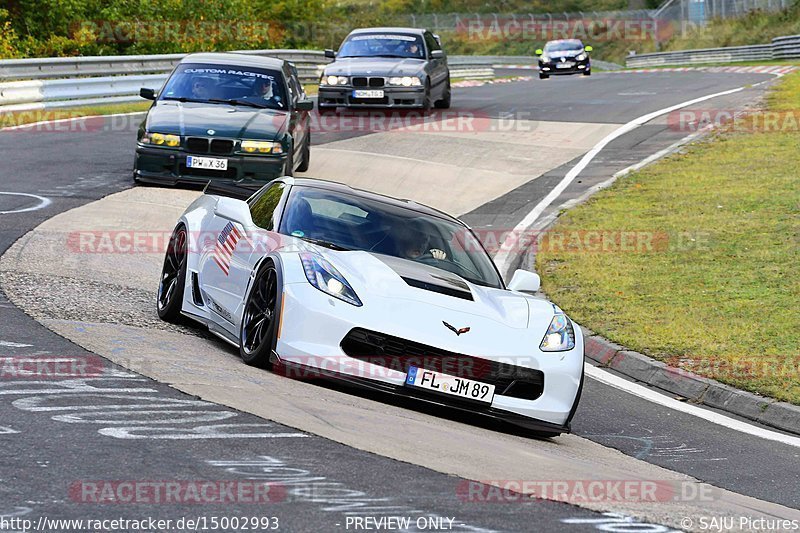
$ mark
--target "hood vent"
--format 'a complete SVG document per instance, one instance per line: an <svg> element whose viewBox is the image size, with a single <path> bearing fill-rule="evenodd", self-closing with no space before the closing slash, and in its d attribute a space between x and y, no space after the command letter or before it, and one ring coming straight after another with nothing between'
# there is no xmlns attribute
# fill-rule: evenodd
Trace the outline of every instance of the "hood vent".
<svg viewBox="0 0 800 533"><path fill-rule="evenodd" d="M407 277L402 277L403 280L410 286L420 289L438 293L470 301L474 300L469 289L465 284L465 290L438 284L431 283L420 280Z"/></svg>

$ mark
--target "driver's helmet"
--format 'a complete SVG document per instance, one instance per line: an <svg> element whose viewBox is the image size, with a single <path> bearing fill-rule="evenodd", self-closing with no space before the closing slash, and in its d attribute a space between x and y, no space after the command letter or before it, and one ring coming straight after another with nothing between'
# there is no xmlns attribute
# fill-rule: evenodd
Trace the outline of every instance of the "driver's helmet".
<svg viewBox="0 0 800 533"><path fill-rule="evenodd" d="M210 98L213 86L213 81L207 77L194 77L191 81L190 88L193 98L206 99Z"/></svg>
<svg viewBox="0 0 800 533"><path fill-rule="evenodd" d="M396 233L396 237L397 251L399 256L406 259L416 259L428 252L430 240L429 234L422 225L412 221L408 221L399 227Z"/></svg>
<svg viewBox="0 0 800 533"><path fill-rule="evenodd" d="M254 96L262 98L266 100L273 98L274 92L272 81L266 78L261 78L259 77L255 79L253 88Z"/></svg>

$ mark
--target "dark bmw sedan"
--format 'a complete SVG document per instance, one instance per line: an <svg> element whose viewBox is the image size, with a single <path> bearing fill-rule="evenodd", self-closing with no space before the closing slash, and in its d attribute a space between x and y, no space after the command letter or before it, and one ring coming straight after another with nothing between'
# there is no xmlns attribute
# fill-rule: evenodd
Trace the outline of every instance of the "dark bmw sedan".
<svg viewBox="0 0 800 533"><path fill-rule="evenodd" d="M579 39L563 39L546 42L545 48L536 50L536 54L539 58L539 75L540 79L546 79L551 75L574 74L582 74L587 76L591 75L591 62L588 53L592 51L592 46L585 46Z"/></svg>
<svg viewBox="0 0 800 533"><path fill-rule="evenodd" d="M432 108L449 108L451 99L450 75L446 56L437 37L427 30L410 28L367 28L353 31L345 39L336 54L333 50L325 50L326 56L336 60L326 66L320 81L319 96L320 111L337 107Z"/></svg>
<svg viewBox="0 0 800 533"><path fill-rule="evenodd" d="M151 89L141 89L141 97L155 100L139 128L133 178L137 182L170 184L189 183L206 183L211 180L233 181L245 186L259 187L277 177L307 170L310 160L310 118L313 102L307 99L294 66L284 60L241 54L206 53L189 55L178 64L158 94Z"/></svg>

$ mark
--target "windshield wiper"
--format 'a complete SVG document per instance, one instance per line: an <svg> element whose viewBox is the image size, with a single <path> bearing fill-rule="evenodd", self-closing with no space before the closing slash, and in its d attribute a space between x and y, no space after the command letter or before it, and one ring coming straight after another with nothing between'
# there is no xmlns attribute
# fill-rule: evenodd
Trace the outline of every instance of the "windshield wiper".
<svg viewBox="0 0 800 533"><path fill-rule="evenodd" d="M262 109L268 106L260 104L253 102L245 101L234 99L218 99L209 99L208 102L213 103L219 103L233 105L237 105L253 107Z"/></svg>
<svg viewBox="0 0 800 533"><path fill-rule="evenodd" d="M313 244L339 251L350 251L350 249L344 247L332 242L324 240L307 237L299 237L302 239Z"/></svg>
<svg viewBox="0 0 800 533"><path fill-rule="evenodd" d="M205 103L206 101L198 99L194 99L185 97L163 97L162 100L178 101L183 103L187 102L198 103Z"/></svg>

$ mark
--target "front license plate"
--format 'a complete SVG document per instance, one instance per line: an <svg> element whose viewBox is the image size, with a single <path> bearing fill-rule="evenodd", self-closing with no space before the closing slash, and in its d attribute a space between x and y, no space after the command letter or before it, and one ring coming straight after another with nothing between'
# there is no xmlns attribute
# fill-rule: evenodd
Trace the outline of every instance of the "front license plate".
<svg viewBox="0 0 800 533"><path fill-rule="evenodd" d="M571 68L573 67L573 63L558 63L557 65L556 63L556 68L560 69L567 68Z"/></svg>
<svg viewBox="0 0 800 533"><path fill-rule="evenodd" d="M492 402L496 386L476 381L411 366L409 369L406 380L407 385L486 403Z"/></svg>
<svg viewBox="0 0 800 533"><path fill-rule="evenodd" d="M365 99L374 98L379 99L384 97L384 90L354 90L352 94L353 98Z"/></svg>
<svg viewBox="0 0 800 533"><path fill-rule="evenodd" d="M228 169L228 160L223 158L215 158L191 156L187 156L186 163L187 168L194 168L216 170L221 170L223 171Z"/></svg>

